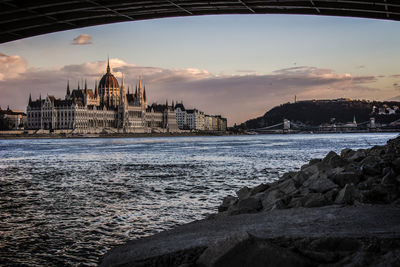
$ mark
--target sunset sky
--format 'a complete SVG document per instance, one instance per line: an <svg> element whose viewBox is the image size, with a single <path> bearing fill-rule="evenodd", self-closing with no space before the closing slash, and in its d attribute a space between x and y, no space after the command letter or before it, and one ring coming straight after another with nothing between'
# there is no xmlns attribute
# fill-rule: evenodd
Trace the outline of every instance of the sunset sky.
<svg viewBox="0 0 400 267"><path fill-rule="evenodd" d="M145 84L149 102L165 103L165 99L181 101L189 108L195 107L209 114L220 114L228 118L229 125L262 115L273 106L293 101L295 94L299 100L347 97L358 99L385 100L400 96L400 22L353 18L283 15L234 15L228 16L207 16L184 18L174 18L122 23L91 27L28 38L0 45L0 106L4 109L9 105L12 109L25 110L30 92L33 99L48 94L64 98L67 79L75 89L79 81L87 79L90 88L94 87L95 80L99 80L106 70L106 61L109 54L112 71L118 79L124 74L126 84L132 87L137 83L138 76L142 75Z"/></svg>

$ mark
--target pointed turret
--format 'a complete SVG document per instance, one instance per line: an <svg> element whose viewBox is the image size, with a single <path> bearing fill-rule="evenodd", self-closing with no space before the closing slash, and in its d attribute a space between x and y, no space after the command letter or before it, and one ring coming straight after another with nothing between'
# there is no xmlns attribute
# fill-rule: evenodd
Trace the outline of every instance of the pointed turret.
<svg viewBox="0 0 400 267"><path fill-rule="evenodd" d="M130 92L130 87L128 85L128 93L127 93L129 96Z"/></svg>
<svg viewBox="0 0 400 267"><path fill-rule="evenodd" d="M70 94L70 90L69 79L67 82L67 92L66 93L68 97Z"/></svg>
<svg viewBox="0 0 400 267"><path fill-rule="evenodd" d="M108 56L107 63L107 73L108 73L112 72L110 70L109 58Z"/></svg>
<svg viewBox="0 0 400 267"><path fill-rule="evenodd" d="M174 109L175 108L174 101L172 101L172 108Z"/></svg>
<svg viewBox="0 0 400 267"><path fill-rule="evenodd" d="M80 84L78 80L78 90L80 90Z"/></svg>
<svg viewBox="0 0 400 267"><path fill-rule="evenodd" d="M139 97L138 96L138 91L137 86L136 84L135 94L135 98Z"/></svg>
<svg viewBox="0 0 400 267"><path fill-rule="evenodd" d="M32 101L31 96L31 92L29 95L29 105L31 105Z"/></svg>
<svg viewBox="0 0 400 267"><path fill-rule="evenodd" d="M147 101L146 92L145 85L144 87L144 94L143 92L144 104L144 105L147 110L148 105Z"/></svg>
<svg viewBox="0 0 400 267"><path fill-rule="evenodd" d="M97 98L98 94L98 90L97 83L97 79L95 82L95 95Z"/></svg>
<svg viewBox="0 0 400 267"><path fill-rule="evenodd" d="M87 82L85 78L84 92L86 96L87 93Z"/></svg>

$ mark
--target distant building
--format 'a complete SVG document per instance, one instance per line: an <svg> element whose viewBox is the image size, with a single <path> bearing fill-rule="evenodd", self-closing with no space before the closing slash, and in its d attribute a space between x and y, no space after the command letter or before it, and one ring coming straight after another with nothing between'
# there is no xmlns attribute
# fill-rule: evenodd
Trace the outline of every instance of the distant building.
<svg viewBox="0 0 400 267"><path fill-rule="evenodd" d="M26 117L27 117L25 113L21 111L17 111L11 110L8 106L6 110L3 110L0 107L0 129L3 130L19 129L23 129L26 122Z"/></svg>
<svg viewBox="0 0 400 267"><path fill-rule="evenodd" d="M185 109L183 103L175 104L176 118L177 124L180 130L185 130L208 131L226 131L227 127L227 119L223 118L219 115L208 115L201 111L196 109Z"/></svg>
<svg viewBox="0 0 400 267"><path fill-rule="evenodd" d="M40 97L33 102L30 95L27 110L27 129L66 130L71 130L76 133L116 132L127 133L142 133L172 131L178 131L178 126L176 122L176 114L173 105L159 105L155 104L148 106L145 86L143 86L140 77L134 93L126 92L123 78L120 86L117 80L111 72L110 66L108 62L106 73L102 77L98 85L96 82L94 90L88 88L86 82L82 90L78 83L78 88L71 91L68 82L66 92L65 99L57 99L53 96Z"/></svg>

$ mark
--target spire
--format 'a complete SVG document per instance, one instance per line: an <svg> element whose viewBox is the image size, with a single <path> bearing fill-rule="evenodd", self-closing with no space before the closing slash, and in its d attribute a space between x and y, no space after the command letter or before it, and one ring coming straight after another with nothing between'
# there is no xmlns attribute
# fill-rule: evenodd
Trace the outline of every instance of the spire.
<svg viewBox="0 0 400 267"><path fill-rule="evenodd" d="M174 106L174 101L172 101L172 108L174 108L175 104Z"/></svg>
<svg viewBox="0 0 400 267"><path fill-rule="evenodd" d="M136 85L135 94L135 99L138 95L138 90Z"/></svg>
<svg viewBox="0 0 400 267"><path fill-rule="evenodd" d="M87 82L85 78L85 85L84 86L85 94L87 94Z"/></svg>
<svg viewBox="0 0 400 267"><path fill-rule="evenodd" d="M143 96L145 102L146 100L146 90L144 85L144 91Z"/></svg>
<svg viewBox="0 0 400 267"><path fill-rule="evenodd" d="M70 95L70 91L69 80L67 82L67 95L69 96Z"/></svg>
<svg viewBox="0 0 400 267"><path fill-rule="evenodd" d="M30 92L29 97L29 105L32 103L31 94Z"/></svg>
<svg viewBox="0 0 400 267"><path fill-rule="evenodd" d="M110 66L109 62L109 58L108 56L107 63L107 73L110 73Z"/></svg>
<svg viewBox="0 0 400 267"><path fill-rule="evenodd" d="M128 96L130 93L130 87L128 85Z"/></svg>
<svg viewBox="0 0 400 267"><path fill-rule="evenodd" d="M95 94L97 97L98 93L97 81L97 79L95 82Z"/></svg>
<svg viewBox="0 0 400 267"><path fill-rule="evenodd" d="M168 100L166 98L166 107L168 107Z"/></svg>
<svg viewBox="0 0 400 267"><path fill-rule="evenodd" d="M141 88L141 76L139 76L139 88Z"/></svg>
<svg viewBox="0 0 400 267"><path fill-rule="evenodd" d="M78 80L78 90L80 90L80 85Z"/></svg>

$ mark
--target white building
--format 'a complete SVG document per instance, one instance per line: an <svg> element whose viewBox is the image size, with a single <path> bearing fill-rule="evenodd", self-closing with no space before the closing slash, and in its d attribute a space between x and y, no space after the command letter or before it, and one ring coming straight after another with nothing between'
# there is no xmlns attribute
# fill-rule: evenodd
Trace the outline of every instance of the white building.
<svg viewBox="0 0 400 267"><path fill-rule="evenodd" d="M209 131L226 131L227 127L227 120L218 115L219 116L212 115L208 115L203 112L196 109L185 109L183 103L175 104L176 118L179 129L184 130Z"/></svg>
<svg viewBox="0 0 400 267"><path fill-rule="evenodd" d="M123 79L120 87L117 80L111 72L110 67L108 63L106 74L103 75L98 85L96 83L94 91L87 88L86 81L84 89L80 89L79 84L77 89L71 91L68 82L65 99L57 99L53 96L49 96L33 101L30 95L27 110L27 129L66 130L71 130L76 133L94 133L98 132L145 133L153 132L178 131L178 126L176 122L176 114L173 106L154 104L148 107L146 95L146 90L140 79L138 85L134 93L126 92Z"/></svg>

